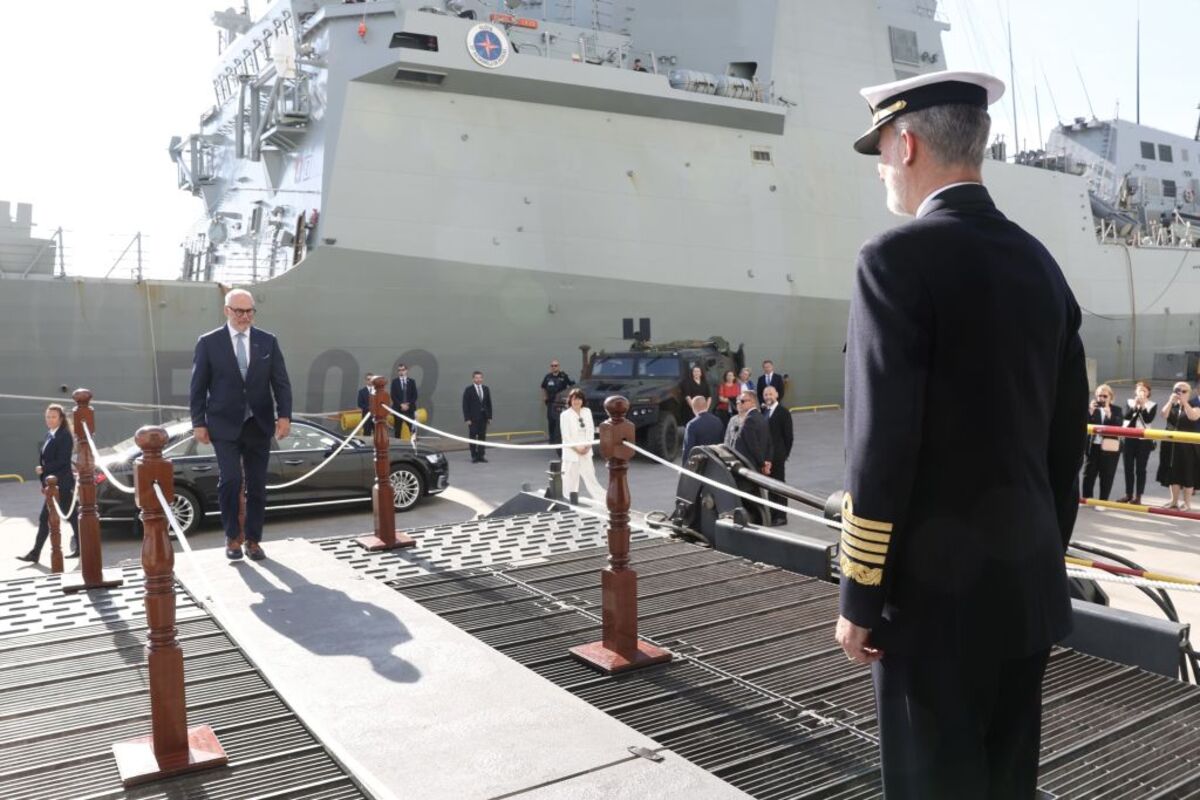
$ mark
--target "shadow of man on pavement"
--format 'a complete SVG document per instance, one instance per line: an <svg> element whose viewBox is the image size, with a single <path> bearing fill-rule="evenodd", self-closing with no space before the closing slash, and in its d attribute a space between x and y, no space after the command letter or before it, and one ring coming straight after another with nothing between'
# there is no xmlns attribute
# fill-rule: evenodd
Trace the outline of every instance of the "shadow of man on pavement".
<svg viewBox="0 0 1200 800"><path fill-rule="evenodd" d="M415 666L391 653L395 646L411 639L408 630L395 614L376 605L352 599L344 592L311 583L306 578L275 560L265 560L257 565L277 577L287 588L278 588L253 566L244 563L237 571L252 591L261 595L263 599L251 605L252 612L267 625L318 656L354 655L369 660L376 673L390 681L408 683L419 681L420 673Z"/></svg>

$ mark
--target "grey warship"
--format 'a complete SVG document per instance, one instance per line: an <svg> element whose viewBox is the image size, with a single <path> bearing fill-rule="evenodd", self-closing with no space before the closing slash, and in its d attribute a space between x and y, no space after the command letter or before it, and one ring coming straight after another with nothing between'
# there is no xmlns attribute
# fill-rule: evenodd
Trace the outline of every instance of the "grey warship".
<svg viewBox="0 0 1200 800"><path fill-rule="evenodd" d="M812 9L805 3L565 0L497 5L469 0L394 0L360 3L278 0L257 17L233 10L213 14L224 47L212 74L212 106L168 144L180 187L202 203L205 220L187 240L178 280L101 280L65 275L53 242L0 255L0 367L6 396L59 397L84 384L100 399L183 407L195 337L220 323L222 295L229 286L254 284L262 326L280 335L301 411L313 414L351 407L361 373L410 364L432 423L456 430L458 396L474 369L484 369L496 399L498 430L534 431L544 426L537 381L550 357L569 365L578 345L616 349L634 324L656 341L685 340L717 332L744 347L750 364L770 356L789 373L788 404L839 402L842 389L842 350L855 251L866 238L895 223L880 202L875 168L849 149L865 118L857 88L946 67L940 36L949 27L932 0L853 0ZM998 205L1051 248L1085 309L1084 340L1101 378L1147 373L1158 354L1181 354L1197 345L1200 251L1111 226L1092 209L1097 177L1074 165L1048 170L992 159L984 174ZM0 398L0 472L27 468L41 412L37 402ZM111 409L98 433L102 443L122 438L145 419L142 410ZM22 224L0 213L18 239Z"/></svg>

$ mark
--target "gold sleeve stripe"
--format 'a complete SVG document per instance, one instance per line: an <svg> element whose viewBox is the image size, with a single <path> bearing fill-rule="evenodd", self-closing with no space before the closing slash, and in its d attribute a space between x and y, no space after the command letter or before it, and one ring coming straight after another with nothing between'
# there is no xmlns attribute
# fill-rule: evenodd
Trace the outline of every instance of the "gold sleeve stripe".
<svg viewBox="0 0 1200 800"><path fill-rule="evenodd" d="M849 560L843 553L839 559L840 570L842 575L857 583L866 586L879 586L882 582L882 570L878 568L867 567Z"/></svg>
<svg viewBox="0 0 1200 800"><path fill-rule="evenodd" d="M860 527L844 519L842 525L842 530L851 532L860 539L886 544L890 543L891 534L871 531Z"/></svg>
<svg viewBox="0 0 1200 800"><path fill-rule="evenodd" d="M863 529L887 533L891 532L893 528L893 523L871 520L854 515L850 510L843 508L842 516L844 521Z"/></svg>
<svg viewBox="0 0 1200 800"><path fill-rule="evenodd" d="M882 544L862 540L848 531L843 530L841 540L845 543L862 551L882 554L886 554L888 550L888 546L886 543Z"/></svg>
<svg viewBox="0 0 1200 800"><path fill-rule="evenodd" d="M843 540L841 544L841 552L859 561L869 564L875 564L882 565L886 563L885 557L881 555L866 553L855 548Z"/></svg>

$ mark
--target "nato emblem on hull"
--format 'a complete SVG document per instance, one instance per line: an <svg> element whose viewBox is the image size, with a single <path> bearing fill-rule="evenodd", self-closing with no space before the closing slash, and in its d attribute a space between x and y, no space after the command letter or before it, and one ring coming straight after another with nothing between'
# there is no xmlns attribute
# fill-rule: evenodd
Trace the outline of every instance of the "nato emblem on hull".
<svg viewBox="0 0 1200 800"><path fill-rule="evenodd" d="M467 34L467 49L474 61L482 67L493 69L500 67L507 61L511 47L503 29L488 23L479 23L470 28Z"/></svg>

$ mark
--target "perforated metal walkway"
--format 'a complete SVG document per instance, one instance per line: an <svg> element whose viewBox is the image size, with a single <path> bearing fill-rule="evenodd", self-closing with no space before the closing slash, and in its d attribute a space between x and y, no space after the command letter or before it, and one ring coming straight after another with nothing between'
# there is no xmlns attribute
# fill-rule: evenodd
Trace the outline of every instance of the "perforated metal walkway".
<svg viewBox="0 0 1200 800"><path fill-rule="evenodd" d="M213 800L278 797L346 800L365 796L268 685L225 634L182 589L177 589L179 640L184 653L189 725L211 724L230 758L229 766L123 791L110 748L114 742L150 734L148 686L144 649L146 635L140 571L125 570L125 587L64 596L60 593L57 575L0 583L0 608L10 611L0 619L0 798L7 800L47 800L51 798L203 798Z"/></svg>
<svg viewBox="0 0 1200 800"><path fill-rule="evenodd" d="M640 633L680 655L673 663L617 677L602 676L568 656L568 647L600 638L598 572L605 566L606 551L600 548L556 555L533 565L497 565L407 577L384 577L388 584L533 670L757 798L872 798L880 796L875 718L869 672L848 662L832 638L837 609L836 586L680 542L659 539L634 544L633 563L639 574ZM1051 798L1200 798L1200 689L1063 649L1053 654L1045 684L1041 786Z"/></svg>

